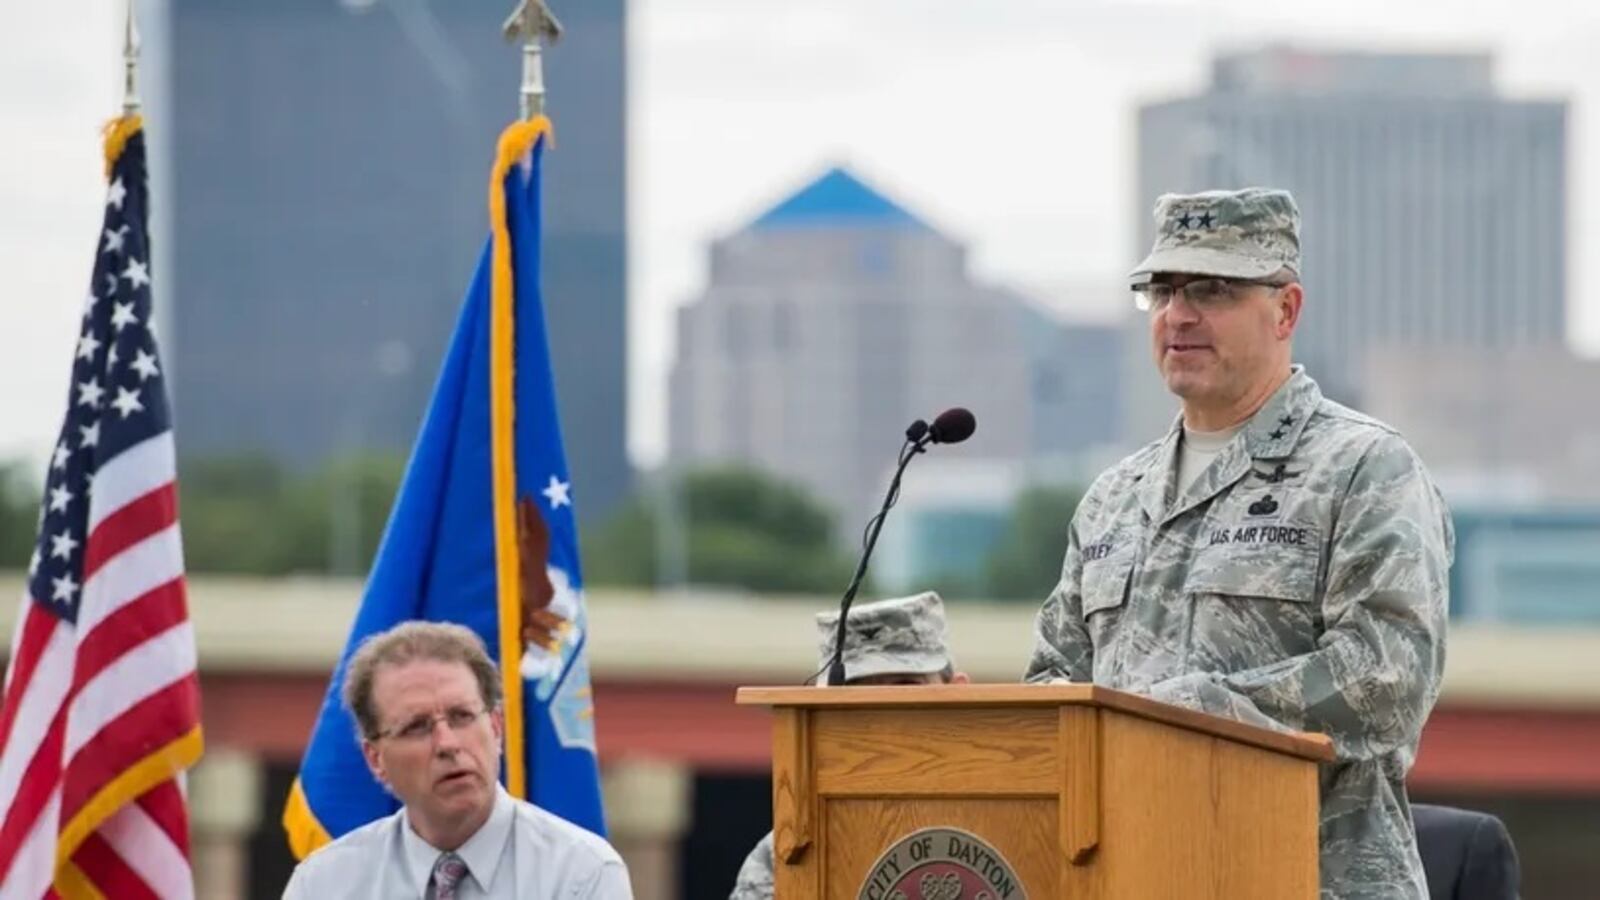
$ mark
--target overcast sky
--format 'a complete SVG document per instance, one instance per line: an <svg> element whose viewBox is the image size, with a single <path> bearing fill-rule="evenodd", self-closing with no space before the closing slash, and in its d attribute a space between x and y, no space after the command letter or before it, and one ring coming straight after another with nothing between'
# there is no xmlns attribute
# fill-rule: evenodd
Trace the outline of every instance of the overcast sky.
<svg viewBox="0 0 1600 900"><path fill-rule="evenodd" d="M1579 350L1600 353L1600 309L1583 278L1600 245L1600 180L1592 165L1600 139L1591 106L1599 95L1600 10L1547 0L1489 3L1435 0L1167 0L1163 2L1075 2L1071 0L633 0L630 36L632 399L630 444L636 460L651 461L660 453L672 310L703 283L705 242L742 225L760 209L832 162L847 163L934 223L971 244L979 277L1054 292L1063 285L1112 281L1132 258L1133 200L1133 111L1140 101L1199 90L1214 50L1282 40L1310 47L1494 50L1500 87L1511 96L1569 97L1572 322ZM118 109L117 3L106 0L0 0L0 440L0 456L44 453L60 420L78 313L102 203L98 127ZM580 0L550 0L557 11Z"/></svg>

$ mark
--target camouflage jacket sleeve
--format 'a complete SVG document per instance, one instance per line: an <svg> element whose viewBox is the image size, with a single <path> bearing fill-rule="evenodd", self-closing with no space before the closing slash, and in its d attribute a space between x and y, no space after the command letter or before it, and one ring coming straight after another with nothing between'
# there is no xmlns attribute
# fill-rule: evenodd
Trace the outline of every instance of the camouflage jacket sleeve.
<svg viewBox="0 0 1600 900"><path fill-rule="evenodd" d="M1093 680L1093 646L1082 616L1082 556L1078 523L1085 520L1080 513L1093 502L1087 495L1069 526L1067 545L1060 579L1037 614L1035 625L1035 647L1024 677L1026 683L1041 683L1060 680L1087 682Z"/></svg>
<svg viewBox="0 0 1600 900"><path fill-rule="evenodd" d="M774 834L769 832L752 850L739 870L734 887L730 895L730 900L772 900L774 893L775 866L774 857Z"/></svg>
<svg viewBox="0 0 1600 900"><path fill-rule="evenodd" d="M1400 438L1386 433L1356 464L1332 526L1324 594L1319 598L1322 627L1315 651L1257 668L1230 673L1189 673L1153 685L1148 693L1157 699L1267 727L1320 732L1331 736L1340 759L1373 759L1397 750L1409 755L1436 698L1444 661L1448 571L1453 555L1453 531L1444 505L1415 455Z"/></svg>

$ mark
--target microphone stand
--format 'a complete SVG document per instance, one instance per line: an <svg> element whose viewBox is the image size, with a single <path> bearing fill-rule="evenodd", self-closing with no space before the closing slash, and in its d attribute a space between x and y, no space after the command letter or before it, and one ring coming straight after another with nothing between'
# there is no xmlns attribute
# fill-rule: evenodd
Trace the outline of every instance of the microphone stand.
<svg viewBox="0 0 1600 900"><path fill-rule="evenodd" d="M868 523L864 549L852 578L842 598L834 651L828 667L827 686L839 686L845 683L846 677L843 654L848 613L865 574L871 554L888 511L897 502L902 476L912 458L925 451L926 445L933 440L933 434L925 428L918 430L915 425L908 431L906 441L903 445L897 467L879 512Z"/></svg>

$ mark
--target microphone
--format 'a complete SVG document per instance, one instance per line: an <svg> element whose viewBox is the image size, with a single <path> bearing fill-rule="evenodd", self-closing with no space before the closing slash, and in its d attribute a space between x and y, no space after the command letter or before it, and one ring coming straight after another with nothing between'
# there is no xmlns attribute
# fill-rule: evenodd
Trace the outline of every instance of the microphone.
<svg viewBox="0 0 1600 900"><path fill-rule="evenodd" d="M976 424L975 416L968 409L956 407L944 411L938 415L927 431L933 443L950 444L961 443L969 438L975 432Z"/></svg>
<svg viewBox="0 0 1600 900"><path fill-rule="evenodd" d="M902 477L912 458L925 451L929 443L954 444L967 440L976 430L975 416L965 408L955 407L940 413L931 425L921 419L915 420L907 429L896 469L880 510L868 523L863 552L841 602L834 651L827 668L829 686L844 685L846 678L843 656L848 613L865 574L873 550L887 513L898 499Z"/></svg>

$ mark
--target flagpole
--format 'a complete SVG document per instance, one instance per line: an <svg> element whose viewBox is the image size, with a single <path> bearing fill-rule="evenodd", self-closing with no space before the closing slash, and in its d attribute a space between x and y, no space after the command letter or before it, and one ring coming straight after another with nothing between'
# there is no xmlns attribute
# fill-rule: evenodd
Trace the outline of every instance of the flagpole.
<svg viewBox="0 0 1600 900"><path fill-rule="evenodd" d="M521 0L503 26L503 33L508 41L522 41L523 68L520 96L520 110L522 120L530 120L544 113L545 92L542 62L543 45L547 40L551 45L558 41L563 31L562 27L543 0Z"/></svg>
<svg viewBox="0 0 1600 900"><path fill-rule="evenodd" d="M141 109L141 102L137 92L137 74L140 40L135 24L135 0L125 0L125 27L124 60L125 74L123 108L124 116L136 115Z"/></svg>

